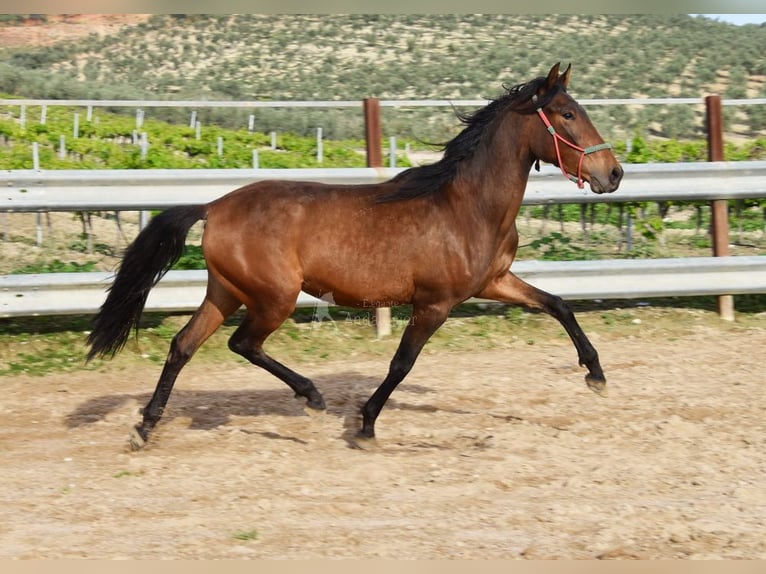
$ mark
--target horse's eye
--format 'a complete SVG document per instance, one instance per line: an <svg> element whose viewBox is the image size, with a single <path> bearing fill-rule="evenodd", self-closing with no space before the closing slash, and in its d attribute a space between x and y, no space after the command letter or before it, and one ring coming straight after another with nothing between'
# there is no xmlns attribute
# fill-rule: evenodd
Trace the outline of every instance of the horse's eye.
<svg viewBox="0 0 766 574"><path fill-rule="evenodd" d="M567 120L571 120L575 117L573 113L571 112L564 112L562 115L563 118Z"/></svg>

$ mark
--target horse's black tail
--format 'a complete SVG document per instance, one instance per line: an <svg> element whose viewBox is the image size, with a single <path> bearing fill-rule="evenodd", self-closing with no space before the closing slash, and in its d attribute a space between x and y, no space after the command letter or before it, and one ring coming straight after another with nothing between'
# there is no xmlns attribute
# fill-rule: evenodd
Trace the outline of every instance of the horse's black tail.
<svg viewBox="0 0 766 574"><path fill-rule="evenodd" d="M206 205L174 207L158 214L127 248L107 297L93 321L93 328L87 339L90 349L87 356L88 361L97 356L114 355L123 348L133 328L137 329L149 292L182 255L187 234L194 223L205 217Z"/></svg>

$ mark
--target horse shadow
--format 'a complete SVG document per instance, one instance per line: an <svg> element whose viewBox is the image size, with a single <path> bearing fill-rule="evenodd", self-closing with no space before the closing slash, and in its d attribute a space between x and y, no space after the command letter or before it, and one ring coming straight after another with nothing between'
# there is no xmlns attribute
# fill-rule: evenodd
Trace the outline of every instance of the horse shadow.
<svg viewBox="0 0 766 574"><path fill-rule="evenodd" d="M210 430L231 424L234 417L246 417L255 418L267 415L275 415L287 417L308 417L304 399L295 397L292 391L275 380L275 387L271 389L214 390L196 390L174 389L162 420L168 422L178 418L190 419L188 428L195 430ZM351 448L359 448L354 436L361 425L360 408L381 382L380 378L362 375L357 372L349 371L329 375L319 376L312 379L326 400L326 414L343 419L344 430L341 436ZM70 429L80 428L107 421L131 403L143 407L151 397L152 392L107 394L91 398L80 404L65 417L65 425ZM386 404L386 409L403 409L435 413L439 408L428 404L410 404L406 402L406 393L424 395L435 393L434 389L423 385L402 383L396 391L401 395L398 399L392 397ZM296 438L265 432L259 433L266 437L301 441ZM140 415L136 411L135 422L139 421Z"/></svg>

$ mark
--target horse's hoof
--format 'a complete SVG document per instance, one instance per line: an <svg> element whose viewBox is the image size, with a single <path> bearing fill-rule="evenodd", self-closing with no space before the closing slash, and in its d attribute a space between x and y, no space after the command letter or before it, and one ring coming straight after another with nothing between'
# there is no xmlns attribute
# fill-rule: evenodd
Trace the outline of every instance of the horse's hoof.
<svg viewBox="0 0 766 574"><path fill-rule="evenodd" d="M361 450L371 450L375 449L379 446L375 437L374 433L367 433L359 429L355 434L350 444L353 448Z"/></svg>
<svg viewBox="0 0 766 574"><path fill-rule="evenodd" d="M356 432L356 438L364 440L369 439L375 439L375 434L373 427L365 427L364 425Z"/></svg>
<svg viewBox="0 0 766 574"><path fill-rule="evenodd" d="M306 403L303 408L303 412L309 417L320 418L324 416L326 412L326 409L322 408L313 407Z"/></svg>
<svg viewBox="0 0 766 574"><path fill-rule="evenodd" d="M322 396L318 394L316 396L308 398L306 405L312 409L317 410L326 410L326 405L324 400Z"/></svg>
<svg viewBox="0 0 766 574"><path fill-rule="evenodd" d="M606 381L605 377L601 376L595 376L589 373L585 376L585 380L588 388L600 396L605 397L608 395L608 390L606 387Z"/></svg>
<svg viewBox="0 0 766 574"><path fill-rule="evenodd" d="M129 443L132 451L136 451L141 450L146 444L148 436L137 426L136 426L131 429L129 437Z"/></svg>

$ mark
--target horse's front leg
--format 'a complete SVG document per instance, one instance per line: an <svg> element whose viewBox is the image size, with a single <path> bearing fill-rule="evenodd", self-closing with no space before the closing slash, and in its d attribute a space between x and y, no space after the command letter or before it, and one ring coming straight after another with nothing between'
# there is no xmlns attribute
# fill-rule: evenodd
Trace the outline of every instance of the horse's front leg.
<svg viewBox="0 0 766 574"><path fill-rule="evenodd" d="M434 332L443 324L452 308L452 304L442 302L437 304L425 305L414 305L411 319L403 334L400 344L391 362L387 376L362 408L363 423L358 435L363 438L371 438L375 436L374 428L376 420L384 405L395 388L405 377L410 371L423 347Z"/></svg>
<svg viewBox="0 0 766 574"><path fill-rule="evenodd" d="M478 293L476 297L495 300L545 312L558 320L567 332L577 351L580 365L586 366L589 372L585 377L586 383L590 389L599 394L605 394L606 380L599 361L598 353L582 330L569 306L559 297L536 288L520 279L512 273L508 272L492 281L482 292Z"/></svg>

